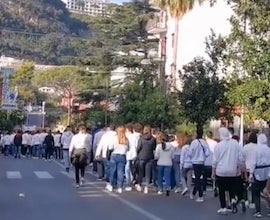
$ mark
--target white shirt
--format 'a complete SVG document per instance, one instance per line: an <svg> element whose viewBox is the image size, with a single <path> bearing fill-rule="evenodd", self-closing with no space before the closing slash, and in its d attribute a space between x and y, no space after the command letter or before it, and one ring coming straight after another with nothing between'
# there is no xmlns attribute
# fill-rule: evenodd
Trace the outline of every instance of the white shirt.
<svg viewBox="0 0 270 220"><path fill-rule="evenodd" d="M109 150L113 150L112 154L115 154L126 155L128 150L129 150L129 145L127 144L119 144L118 136L114 136L114 137L112 141L113 143L110 147L109 145Z"/></svg>
<svg viewBox="0 0 270 220"><path fill-rule="evenodd" d="M102 137L98 145L95 156L97 157L101 157L105 159L107 158L107 153L108 149L112 149L113 142L112 141L115 137L118 134L114 131L108 130L110 131L106 131L106 132Z"/></svg>
<svg viewBox="0 0 270 220"><path fill-rule="evenodd" d="M213 160L213 156L214 150L217 144L217 142L215 140L211 139L206 139L206 141L209 147L210 153L208 157L206 158L205 162L205 166L212 166Z"/></svg>
<svg viewBox="0 0 270 220"><path fill-rule="evenodd" d="M75 135L72 138L71 143L69 147L69 155L71 156L72 153L74 149L86 149L87 152L90 152L91 148L90 144L89 144L91 140L90 139L90 135L87 133L79 133Z"/></svg>
<svg viewBox="0 0 270 220"><path fill-rule="evenodd" d="M3 146L7 145L11 145L12 142L11 141L10 135L7 134L2 137L2 142Z"/></svg>
<svg viewBox="0 0 270 220"><path fill-rule="evenodd" d="M185 168L192 168L192 164L191 159L189 155L189 149L190 145L184 145L181 150L180 163L180 167Z"/></svg>
<svg viewBox="0 0 270 220"><path fill-rule="evenodd" d="M65 150L69 149L73 136L73 133L71 131L67 131L63 133L61 139L61 144L63 145L63 149L67 149Z"/></svg>
<svg viewBox="0 0 270 220"><path fill-rule="evenodd" d="M55 147L60 147L61 145L60 141L61 135L60 133L57 133L53 135Z"/></svg>
<svg viewBox="0 0 270 220"><path fill-rule="evenodd" d="M162 148L162 144L158 144L156 149L155 152L155 159L157 159L157 165L162 166L172 166L172 161L174 153L174 148L171 144L167 143L166 144L164 151Z"/></svg>
<svg viewBox="0 0 270 220"><path fill-rule="evenodd" d="M191 159L193 165L194 164L204 164L206 159L210 154L209 146L208 146L207 142L203 139L196 139L194 140L193 140L190 146L189 151L189 155Z"/></svg>
<svg viewBox="0 0 270 220"><path fill-rule="evenodd" d="M135 159L137 155L137 148L139 139L137 135L134 135L134 133L128 132L126 134L129 144L129 149L127 153L126 154L126 159L129 160L135 160Z"/></svg>
<svg viewBox="0 0 270 220"><path fill-rule="evenodd" d="M13 144L14 144L14 139L16 134L15 133L11 133L13 134L9 135L10 139L10 143Z"/></svg>
<svg viewBox="0 0 270 220"><path fill-rule="evenodd" d="M32 137L31 145L33 146L38 145L42 144L41 143L40 134L36 133L38 134L34 134Z"/></svg>
<svg viewBox="0 0 270 220"><path fill-rule="evenodd" d="M100 130L96 133L95 132L93 143L93 152L95 156L96 150L99 144L102 137L106 132L106 131L102 129Z"/></svg>
<svg viewBox="0 0 270 220"><path fill-rule="evenodd" d="M29 145L30 142L31 144L31 135L27 133L24 133L22 136L22 145Z"/></svg>
<svg viewBox="0 0 270 220"><path fill-rule="evenodd" d="M250 143L246 145L243 148L243 158L244 158L247 171L250 171L251 164L253 160L255 160L257 144L253 143Z"/></svg>
<svg viewBox="0 0 270 220"><path fill-rule="evenodd" d="M212 165L216 170L216 175L222 177L233 177L237 176L239 172L238 172L240 165L244 162L241 148L237 141L233 139L226 139L228 140L223 140L218 143L215 148L213 156L213 165Z"/></svg>
<svg viewBox="0 0 270 220"><path fill-rule="evenodd" d="M39 134L41 144L43 144L45 140L45 139L48 134L44 132L43 132Z"/></svg>

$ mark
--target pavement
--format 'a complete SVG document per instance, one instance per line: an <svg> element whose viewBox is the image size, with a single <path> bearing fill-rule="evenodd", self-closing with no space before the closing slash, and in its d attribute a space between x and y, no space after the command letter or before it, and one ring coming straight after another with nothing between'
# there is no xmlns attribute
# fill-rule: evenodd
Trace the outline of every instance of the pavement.
<svg viewBox="0 0 270 220"><path fill-rule="evenodd" d="M188 198L184 198L178 194L171 193L171 196L159 195L153 190L147 195L136 192L125 192L121 195L114 193L110 193L104 190L105 184L97 180L88 170L86 174L86 181L85 185L76 190L72 172L69 174L65 173L63 166L57 161L47 162L42 160L28 159L24 158L20 159L6 158L0 156L0 220L101 220L172 220L181 219L218 220L222 219L239 220L237 219L249 220L254 218L249 210L244 215L240 212L236 214L230 214L226 216L220 216L216 212L219 207L219 200L213 196L213 192L208 192L204 203L198 203Z"/></svg>

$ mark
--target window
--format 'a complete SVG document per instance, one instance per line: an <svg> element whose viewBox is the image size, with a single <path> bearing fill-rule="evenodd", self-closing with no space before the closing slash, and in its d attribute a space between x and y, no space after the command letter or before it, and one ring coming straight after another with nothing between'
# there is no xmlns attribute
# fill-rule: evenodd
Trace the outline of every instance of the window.
<svg viewBox="0 0 270 220"><path fill-rule="evenodd" d="M171 39L172 44L172 48L174 48L175 40L175 34L174 33L170 36L172 36L172 41Z"/></svg>

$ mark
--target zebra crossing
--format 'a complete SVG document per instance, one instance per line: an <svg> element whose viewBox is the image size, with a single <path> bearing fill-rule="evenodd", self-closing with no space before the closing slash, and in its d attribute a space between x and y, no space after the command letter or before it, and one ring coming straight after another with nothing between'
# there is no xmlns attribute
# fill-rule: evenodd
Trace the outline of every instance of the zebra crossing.
<svg viewBox="0 0 270 220"><path fill-rule="evenodd" d="M54 179L55 177L53 175L46 171L33 171L30 173L34 175L32 176L34 176L38 179ZM5 174L5 177L10 180L21 179L25 178L24 177L24 174L21 173L23 172L17 171L6 171ZM27 177L29 173L25 173L25 177L27 174ZM1 175L2 178L4 175Z"/></svg>

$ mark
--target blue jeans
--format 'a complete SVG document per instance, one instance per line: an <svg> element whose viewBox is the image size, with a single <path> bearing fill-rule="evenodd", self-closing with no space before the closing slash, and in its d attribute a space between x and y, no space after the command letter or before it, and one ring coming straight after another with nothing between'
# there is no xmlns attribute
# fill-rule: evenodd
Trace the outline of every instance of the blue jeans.
<svg viewBox="0 0 270 220"><path fill-rule="evenodd" d="M17 157L20 158L21 154L21 146L18 146L14 145L14 157L17 158Z"/></svg>
<svg viewBox="0 0 270 220"><path fill-rule="evenodd" d="M63 151L63 155L64 165L66 169L69 169L70 168L70 164L69 151L68 149L64 149Z"/></svg>
<svg viewBox="0 0 270 220"><path fill-rule="evenodd" d="M40 158L42 158L43 154L44 156L45 149L43 145L38 145L38 155L36 155Z"/></svg>
<svg viewBox="0 0 270 220"><path fill-rule="evenodd" d="M125 174L126 182L127 186L130 186L132 181L133 181L132 169L132 165L133 161L127 161L126 165L125 166Z"/></svg>
<svg viewBox="0 0 270 220"><path fill-rule="evenodd" d="M175 186L178 188L180 187L181 181L180 165L180 162L173 162L174 178L175 182Z"/></svg>
<svg viewBox="0 0 270 220"><path fill-rule="evenodd" d="M108 160L104 160L103 162L104 168L104 172L106 180L106 182L110 182L111 168L111 162Z"/></svg>
<svg viewBox="0 0 270 220"><path fill-rule="evenodd" d="M116 173L117 177L117 187L122 189L124 180L124 175L126 160L126 156L124 155L117 154L113 154L111 155L110 164L110 183L113 187L114 183L114 178Z"/></svg>
<svg viewBox="0 0 270 220"><path fill-rule="evenodd" d="M4 148L4 155L7 156L9 155L10 149L10 145L5 145Z"/></svg>
<svg viewBox="0 0 270 220"><path fill-rule="evenodd" d="M158 165L157 167L158 171L158 189L159 191L163 191L163 177L165 180L165 186L166 190L170 190L171 186L171 178L172 166L162 166Z"/></svg>

